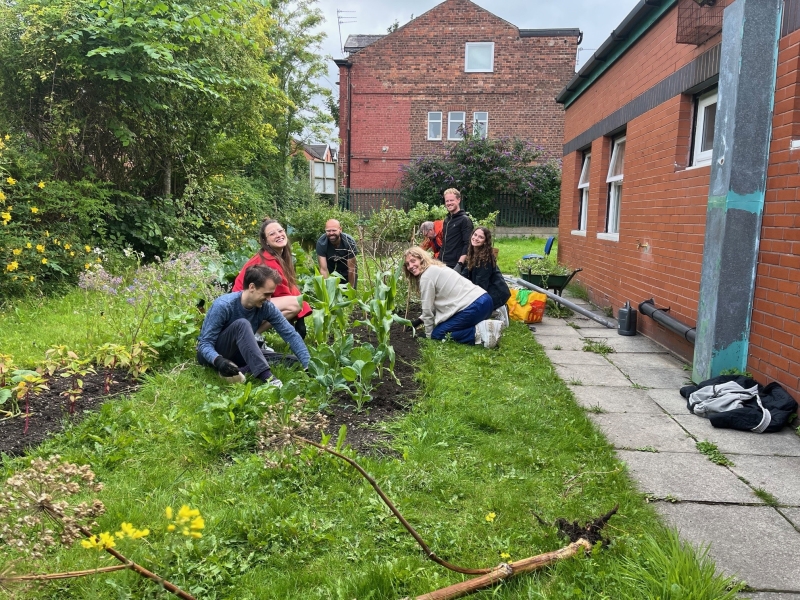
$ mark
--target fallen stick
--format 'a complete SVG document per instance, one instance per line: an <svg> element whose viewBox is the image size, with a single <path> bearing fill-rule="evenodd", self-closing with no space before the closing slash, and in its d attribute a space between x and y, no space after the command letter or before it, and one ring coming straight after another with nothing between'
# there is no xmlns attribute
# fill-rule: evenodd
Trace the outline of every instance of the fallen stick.
<svg viewBox="0 0 800 600"><path fill-rule="evenodd" d="M487 574L459 583L416 597L416 600L447 600L461 597L494 585L498 582L525 573L534 571L571 557L578 553L581 548L588 552L593 546L586 540L582 538L558 550L527 558L511 563L503 563Z"/></svg>

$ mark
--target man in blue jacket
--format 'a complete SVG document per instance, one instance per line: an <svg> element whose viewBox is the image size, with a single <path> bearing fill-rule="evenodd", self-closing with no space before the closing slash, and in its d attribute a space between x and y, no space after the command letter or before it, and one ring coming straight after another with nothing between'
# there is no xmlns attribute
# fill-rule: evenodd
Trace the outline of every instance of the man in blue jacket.
<svg viewBox="0 0 800 600"><path fill-rule="evenodd" d="M286 341L304 368L308 366L309 354L304 342L295 329L269 300L276 287L281 281L281 275L275 270L262 264L247 268L244 279L244 291L224 295L216 299L206 315L197 344L197 360L201 365L214 367L226 381L243 383L245 379L244 373L249 372L255 377L278 387L283 384L272 374L270 366L257 343L254 334L265 320L269 322L277 333Z"/></svg>

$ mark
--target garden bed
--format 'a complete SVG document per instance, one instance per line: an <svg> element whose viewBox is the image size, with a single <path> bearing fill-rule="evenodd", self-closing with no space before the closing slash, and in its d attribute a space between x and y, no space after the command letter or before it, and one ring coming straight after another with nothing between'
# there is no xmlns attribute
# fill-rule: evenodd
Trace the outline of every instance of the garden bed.
<svg viewBox="0 0 800 600"><path fill-rule="evenodd" d="M94 410L109 398L134 391L139 387L135 380L130 379L125 372L118 372L110 385L110 392L107 396L103 393L105 377L104 373L90 374L84 377L83 395L76 401L73 414L69 414L69 400L62 394L70 388L70 379L56 376L49 379L47 383L49 389L35 397L30 403L30 413L28 429L24 434L25 415L0 420L0 453L15 457L24 454L27 450L40 444L52 434L63 431L67 424L79 422L83 417L85 412Z"/></svg>
<svg viewBox="0 0 800 600"><path fill-rule="evenodd" d="M404 332L402 325L394 324L391 331L391 339L396 355L395 374L400 383L396 382L387 370L384 374L381 385L374 391L372 400L366 404L361 412L356 411L351 398L345 393L336 394L334 402L325 410L328 417L329 431L335 435L343 424L347 426L346 442L358 452L382 455L395 454L388 446L389 436L378 427L381 422L388 420L408 409L419 388L415 375L420 355L418 339L409 332ZM375 343L367 337L364 327L352 330L359 341Z"/></svg>

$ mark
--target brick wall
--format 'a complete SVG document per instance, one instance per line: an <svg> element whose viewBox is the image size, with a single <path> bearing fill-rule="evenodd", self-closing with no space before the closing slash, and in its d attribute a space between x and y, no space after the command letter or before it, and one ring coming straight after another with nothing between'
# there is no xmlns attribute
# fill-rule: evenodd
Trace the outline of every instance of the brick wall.
<svg viewBox="0 0 800 600"><path fill-rule="evenodd" d="M573 75L577 45L577 37L519 37L519 29L466 0L447 0L393 33L350 56L349 81L347 67L340 67L340 135L343 143L339 164L346 175L350 159L351 181L345 185L355 188L399 187L399 168L412 158L444 151L447 141L447 112L464 110L469 130L475 110L489 112L489 137L519 136L542 146L555 157L560 156L563 133L563 109L553 99ZM494 73L464 73L465 43L494 41ZM428 111L443 112L443 141L427 141L427 115ZM351 148L347 148L348 102L352 102Z"/></svg>
<svg viewBox="0 0 800 600"><path fill-rule="evenodd" d="M604 232L607 195L606 179L611 149L611 138L601 136L592 143L589 216L585 238L571 233L577 227L579 194L577 188L583 153L575 152L563 158L562 202L559 235L559 259L572 267L584 267L577 279L589 288L591 299L600 306L612 306L615 312L627 299L636 304L653 296L658 307L670 307L673 317L691 326L696 324L705 229L710 166L688 168L693 99L681 94L628 123L619 242L597 239L597 231ZM800 194L800 150L790 150L791 139L800 139L800 31L781 39L770 160L752 322L748 368L760 382L777 381L800 399ZM719 41L718 37L699 47L674 44L676 10L672 10L565 112L565 140L569 140L678 69ZM691 362L694 347L646 317L640 316L639 330Z"/></svg>

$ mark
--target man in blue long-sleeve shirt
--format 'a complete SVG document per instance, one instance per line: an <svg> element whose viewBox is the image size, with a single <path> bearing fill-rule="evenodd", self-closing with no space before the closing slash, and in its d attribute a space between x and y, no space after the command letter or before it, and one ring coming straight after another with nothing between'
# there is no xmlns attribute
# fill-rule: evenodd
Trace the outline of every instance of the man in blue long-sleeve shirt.
<svg viewBox="0 0 800 600"><path fill-rule="evenodd" d="M244 291L224 295L216 299L206 315L197 344L197 360L202 365L215 367L222 377L231 382L245 382L243 372L250 372L253 376L277 386L283 385L272 373L269 364L259 348L254 335L264 321L269 322L277 333L286 341L304 368L308 366L309 354L304 342L295 329L269 300L276 287L282 281L278 271L266 266L259 265L248 268L244 278Z"/></svg>

